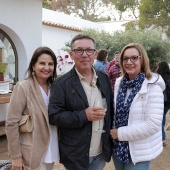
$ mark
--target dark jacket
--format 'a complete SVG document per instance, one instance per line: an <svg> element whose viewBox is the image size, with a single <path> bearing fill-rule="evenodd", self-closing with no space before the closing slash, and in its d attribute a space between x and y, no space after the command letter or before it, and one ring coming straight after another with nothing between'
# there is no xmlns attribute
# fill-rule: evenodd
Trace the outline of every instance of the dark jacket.
<svg viewBox="0 0 170 170"><path fill-rule="evenodd" d="M164 81L166 86L164 92L163 90L164 98L164 102L165 106L169 106L170 104L170 74L165 74L161 75Z"/></svg>
<svg viewBox="0 0 170 170"><path fill-rule="evenodd" d="M89 107L86 95L74 67L72 70L67 73L56 80L53 85L51 90L51 94L49 106L49 118L50 124L55 125L59 127L59 140L60 160L68 170L84 170L88 169L89 163L89 152L91 139L92 129L92 122L88 120L85 111L85 109ZM103 155L106 162L110 162L112 150L111 147L110 129L112 124L113 112L113 100L111 87L109 79L106 74L101 72L97 72L98 77L97 84L98 88L101 89L102 95L106 98L107 102L107 112L105 118L105 122L104 129L107 132L102 134L102 143Z"/></svg>

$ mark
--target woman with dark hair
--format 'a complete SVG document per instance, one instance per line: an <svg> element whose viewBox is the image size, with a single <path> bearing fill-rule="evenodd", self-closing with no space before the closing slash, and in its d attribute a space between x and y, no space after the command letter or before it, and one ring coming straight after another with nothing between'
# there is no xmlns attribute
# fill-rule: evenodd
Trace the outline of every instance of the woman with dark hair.
<svg viewBox="0 0 170 170"><path fill-rule="evenodd" d="M56 57L54 53L50 48L46 47L38 47L35 51L32 57L27 71L28 75L26 79L22 81L17 83L13 91L7 115L6 124L6 133L8 141L9 148L9 152L12 160L12 166L11 170L39 170L52 170L55 161L56 163L59 159L58 142L58 135L56 126L49 125L48 112L47 106L48 107L50 92L50 88L56 76ZM21 131L19 127L19 123L23 115L29 115L32 119L33 125L33 129L29 132L25 132Z"/></svg>
<svg viewBox="0 0 170 170"><path fill-rule="evenodd" d="M162 123L162 136L163 146L166 146L166 139L165 128L164 130L166 119L166 115L168 111L170 108L170 99L168 95L170 92L170 68L167 62L163 61L164 62L161 62L158 64L157 73L161 75L164 80L164 81L166 85L166 89L164 91L164 111Z"/></svg>
<svg viewBox="0 0 170 170"><path fill-rule="evenodd" d="M106 71L108 64L107 57L108 59L108 51L106 50L99 50L97 57L97 59L95 63L94 64L94 68L97 70L104 72L106 72Z"/></svg>

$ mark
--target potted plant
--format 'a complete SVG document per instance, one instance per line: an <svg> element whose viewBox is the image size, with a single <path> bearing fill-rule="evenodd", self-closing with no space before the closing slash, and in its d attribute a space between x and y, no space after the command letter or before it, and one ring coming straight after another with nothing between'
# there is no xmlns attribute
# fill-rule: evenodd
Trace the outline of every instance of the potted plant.
<svg viewBox="0 0 170 170"><path fill-rule="evenodd" d="M2 62L0 62L0 81L4 81L4 74L6 70L8 63Z"/></svg>

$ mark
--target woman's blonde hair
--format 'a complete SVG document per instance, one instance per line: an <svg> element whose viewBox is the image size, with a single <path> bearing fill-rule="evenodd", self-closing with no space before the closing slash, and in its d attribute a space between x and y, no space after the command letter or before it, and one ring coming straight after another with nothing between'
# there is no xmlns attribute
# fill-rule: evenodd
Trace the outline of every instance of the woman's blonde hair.
<svg viewBox="0 0 170 170"><path fill-rule="evenodd" d="M150 79L152 76L151 69L150 71L149 59L146 51L143 47L143 46L138 43L131 43L127 45L122 49L120 57L120 66L122 71L122 75L124 76L126 72L124 68L123 67L123 59L124 53L127 49L131 48L135 48L139 53L139 55L141 58L141 71L144 72L147 79Z"/></svg>

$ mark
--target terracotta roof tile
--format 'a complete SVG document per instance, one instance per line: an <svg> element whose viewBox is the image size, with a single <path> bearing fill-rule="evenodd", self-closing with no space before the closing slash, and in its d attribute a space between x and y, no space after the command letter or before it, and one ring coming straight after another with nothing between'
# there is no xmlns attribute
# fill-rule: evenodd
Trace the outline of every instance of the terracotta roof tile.
<svg viewBox="0 0 170 170"><path fill-rule="evenodd" d="M46 20L42 22L44 26L45 25L56 27L65 29L70 30L81 32L83 31L83 29L76 27L63 24L49 21L47 21Z"/></svg>

